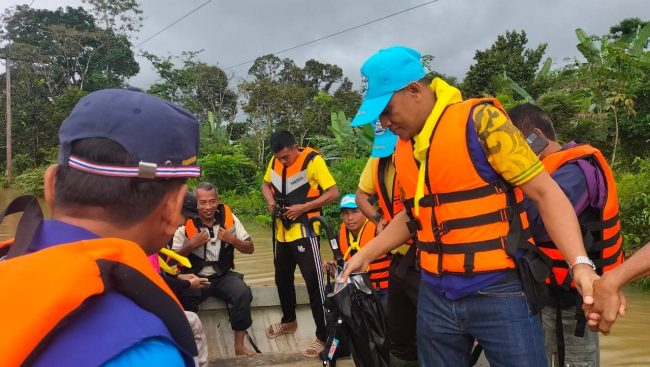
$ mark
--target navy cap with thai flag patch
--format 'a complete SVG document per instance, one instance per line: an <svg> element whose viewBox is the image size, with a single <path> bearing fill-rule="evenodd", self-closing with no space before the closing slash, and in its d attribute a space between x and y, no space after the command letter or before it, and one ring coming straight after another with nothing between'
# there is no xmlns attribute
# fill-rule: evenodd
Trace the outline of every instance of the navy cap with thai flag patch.
<svg viewBox="0 0 650 367"><path fill-rule="evenodd" d="M126 89L108 89L96 91L81 98L72 111L62 124L59 132L60 146L58 164L87 172L105 176L146 178L150 179L163 178L200 177L200 169L197 162L199 142L199 124L195 117L187 110L175 104L145 93L135 88ZM120 144L130 156L131 160L127 165L106 164L105 162L92 162L70 154L73 141L88 138L105 138Z"/></svg>

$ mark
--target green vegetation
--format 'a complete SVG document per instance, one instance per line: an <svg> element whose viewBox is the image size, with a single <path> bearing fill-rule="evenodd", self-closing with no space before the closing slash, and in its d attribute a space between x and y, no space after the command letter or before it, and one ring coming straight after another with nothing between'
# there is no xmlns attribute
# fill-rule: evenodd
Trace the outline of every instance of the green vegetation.
<svg viewBox="0 0 650 367"><path fill-rule="evenodd" d="M201 163L205 178L220 187L222 197L238 214L267 224L270 220L260 189L263 173L271 156L268 145L269 133L277 128L293 131L300 144L313 146L325 156L342 194L354 192L372 142L371 128L354 129L349 126L349 116L353 116L361 100L361 93L344 74L339 66L314 60L298 65L291 59L268 55L259 57L249 69L247 78L238 82L218 66L202 61L200 52L190 51L177 56L163 57L144 52L143 56L151 63L160 78L147 91L183 105L196 115L201 124ZM630 18L612 26L608 35L594 36L576 28L577 49L582 56L559 68L545 56L546 44L529 47L526 31L511 30L498 37L488 49L476 51L473 64L461 81L432 68L434 55L424 55L423 60L431 76L440 76L459 86L466 97L494 95L508 108L527 101L535 102L551 114L561 140L589 143L601 149L611 163L617 175L626 251L631 253L650 240L650 55L648 48L650 24L637 18ZM139 73L131 38L140 28L142 13L136 0L84 0L83 7L48 10L19 6L6 10L0 23L0 58L11 57L12 86L14 186L24 192L42 193L42 173L47 165L56 161L57 129L78 100L87 93L107 87L123 87L127 79ZM5 113L0 118L0 166L5 162ZM338 223L337 205L329 205L324 213ZM5 74L0 74L0 91L5 92ZM7 178L0 175L0 183L5 184ZM6 110L2 97L0 110Z"/></svg>

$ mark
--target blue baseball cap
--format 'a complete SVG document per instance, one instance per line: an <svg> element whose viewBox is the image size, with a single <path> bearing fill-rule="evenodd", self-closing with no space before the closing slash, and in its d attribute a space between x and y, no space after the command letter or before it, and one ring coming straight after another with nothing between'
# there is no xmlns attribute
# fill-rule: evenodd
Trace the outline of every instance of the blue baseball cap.
<svg viewBox="0 0 650 367"><path fill-rule="evenodd" d="M393 133L388 129L383 128L379 120L374 122L374 136L375 136L371 153L371 157L382 158L390 156L394 151L397 142L398 136Z"/></svg>
<svg viewBox="0 0 650 367"><path fill-rule="evenodd" d="M138 89L106 89L93 92L81 98L67 118L63 121L59 133L60 147L57 164L104 176L148 178L200 177L200 168L196 165L199 145L199 124L191 112L175 104L145 93ZM104 138L114 141L123 147L132 159L126 165L107 164L103 162L93 162L70 154L73 141L88 138Z"/></svg>
<svg viewBox="0 0 650 367"><path fill-rule="evenodd" d="M379 51L369 58L361 67L362 76L367 80L367 88L365 97L356 115L352 121L351 126L355 127L374 122L378 118L389 102L394 92L403 88L411 82L419 80L425 76L424 67L420 59L421 55L417 50L400 46L394 46Z"/></svg>
<svg viewBox="0 0 650 367"><path fill-rule="evenodd" d="M340 205L340 210L345 209L357 209L358 207L355 200L356 196L355 194L346 194L341 198Z"/></svg>

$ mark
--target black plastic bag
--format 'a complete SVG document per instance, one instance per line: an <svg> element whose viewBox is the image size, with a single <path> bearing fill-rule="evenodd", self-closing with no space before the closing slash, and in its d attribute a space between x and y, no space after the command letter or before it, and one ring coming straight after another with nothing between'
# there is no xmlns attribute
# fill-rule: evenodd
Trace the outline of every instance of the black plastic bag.
<svg viewBox="0 0 650 367"><path fill-rule="evenodd" d="M327 330L326 346L319 356L325 366L328 362L331 367L336 366L336 361L338 358L350 356L349 338L346 325L334 301L331 297L326 297L324 305ZM333 290L332 284L328 284L325 289L327 294L331 294Z"/></svg>
<svg viewBox="0 0 650 367"><path fill-rule="evenodd" d="M335 366L336 358L344 356L349 340L349 348L356 367L388 367L390 358L390 347L387 335L386 317L380 301L372 286L367 273L357 273L351 275L347 284L334 283L333 291L331 285L324 304L328 334L326 347L320 356L324 364L330 363L330 366ZM330 246L333 252L338 277L344 266L343 256L340 249L337 238L328 222L323 217L317 216L311 218L308 222L308 228L312 230L314 222L318 221L326 231Z"/></svg>
<svg viewBox="0 0 650 367"><path fill-rule="evenodd" d="M367 273L358 273L350 276L348 284L336 285L334 293L328 294L327 299L331 298L335 303L341 318L345 324L350 342L352 357L357 367L388 367L390 358L390 347L387 332L386 321L383 308L377 294L373 289Z"/></svg>

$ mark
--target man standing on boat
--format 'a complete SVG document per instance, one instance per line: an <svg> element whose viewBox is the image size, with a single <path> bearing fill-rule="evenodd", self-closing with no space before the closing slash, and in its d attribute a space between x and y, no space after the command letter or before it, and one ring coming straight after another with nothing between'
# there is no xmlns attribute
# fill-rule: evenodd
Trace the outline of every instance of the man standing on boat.
<svg viewBox="0 0 650 367"><path fill-rule="evenodd" d="M269 211L273 214L275 279L283 314L281 322L270 325L266 332L267 337L274 338L284 334L294 332L298 326L295 313L296 303L294 276L296 264L299 266L307 286L312 313L316 327L316 339L302 354L315 359L324 348L326 337L325 320L323 308L324 296L323 274L321 266L320 249L318 233L312 233L307 227L308 219L321 213L321 207L337 200L339 196L339 190L322 156L312 148L301 148L296 145L294 136L289 131L277 131L272 134L270 145L274 156L269 163L262 187L262 192L267 202Z"/></svg>
<svg viewBox="0 0 650 367"><path fill-rule="evenodd" d="M387 322L389 337L391 345L391 364L395 367L417 367L416 317L418 293L421 277L416 264L416 249L411 240L409 243L392 250L389 274L389 283L387 299ZM386 226L404 207L399 195L399 191L394 164L393 154L398 138L388 129L383 128L379 120L374 122L374 140L371 155L361 174L356 195L356 203L365 216L375 224L378 235ZM377 208L370 201L376 202Z"/></svg>
<svg viewBox="0 0 650 367"><path fill-rule="evenodd" d="M579 145L573 142L562 145L557 142L553 123L547 114L537 106L528 103L513 108L508 111L514 125L526 136L529 143L544 165L546 170L557 183L570 200L584 233L585 249L600 275L613 269L623 262L622 242L616 186L613 173L600 151L588 145ZM569 273L565 260L548 234L538 210L527 198L522 204L527 213L533 238L538 247L554 260L553 273L549 280L552 303L542 310L542 325L544 330L546 354L550 366L578 365L584 363L595 366L600 366L599 334L586 328L586 317L582 308L582 300Z"/></svg>
<svg viewBox="0 0 650 367"><path fill-rule="evenodd" d="M546 366L541 323L535 312L541 306L538 282L545 270L529 235L526 214L519 209L523 193L535 203L553 240L568 261L577 289L582 292L586 304L592 303L592 285L597 276L585 252L577 219L570 203L495 99L471 99L463 101L459 91L439 78L426 80L420 52L406 47L391 47L379 51L365 62L360 71L369 81L366 95L352 125L378 120L399 137L395 152L395 166L406 209L399 213L379 235L350 259L340 282L344 282L351 272L365 269L376 256L399 246L416 232L422 272L417 315L418 361L423 366L443 365L460 366L469 364L472 344L476 338L484 349L491 365Z"/></svg>
<svg viewBox="0 0 650 367"><path fill-rule="evenodd" d="M232 212L229 207L221 202L215 184L204 182L197 185L195 191L199 217L187 220L184 226L179 227L174 236L172 249L181 255L188 257L193 266L186 270L209 280L210 285L203 289L189 289L182 291L181 301L187 310L197 313L199 303L211 295L231 305L230 313L231 325L235 335L235 354L251 356L257 354L244 345L244 341L247 329L252 325L251 312L252 292L243 279L243 275L234 271L234 250L247 254L252 254L254 250L253 241L239 220Z"/></svg>

